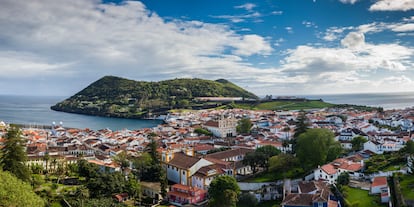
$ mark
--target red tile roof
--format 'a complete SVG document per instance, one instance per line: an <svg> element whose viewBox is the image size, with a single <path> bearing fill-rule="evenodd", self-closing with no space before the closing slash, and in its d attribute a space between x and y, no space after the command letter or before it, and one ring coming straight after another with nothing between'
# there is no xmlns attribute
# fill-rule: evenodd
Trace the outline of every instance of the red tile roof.
<svg viewBox="0 0 414 207"><path fill-rule="evenodd" d="M383 176L381 177L374 177L373 182L371 186L372 187L382 186L386 186L387 184L387 178Z"/></svg>
<svg viewBox="0 0 414 207"><path fill-rule="evenodd" d="M327 173L328 175L332 175L336 173L337 171L335 167L333 166L335 165L333 165L329 163L329 164L324 165L321 167L323 171Z"/></svg>
<svg viewBox="0 0 414 207"><path fill-rule="evenodd" d="M180 152L181 153L176 153L175 152L174 157L168 164L179 168L182 169L187 169L194 165L196 163L201 159L199 158L192 157Z"/></svg>

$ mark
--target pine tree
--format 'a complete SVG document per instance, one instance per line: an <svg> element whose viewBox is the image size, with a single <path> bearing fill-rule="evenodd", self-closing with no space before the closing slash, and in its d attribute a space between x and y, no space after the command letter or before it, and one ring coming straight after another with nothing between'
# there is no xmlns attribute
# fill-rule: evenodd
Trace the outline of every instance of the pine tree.
<svg viewBox="0 0 414 207"><path fill-rule="evenodd" d="M22 138L21 130L15 126L11 126L7 131L4 146L1 150L1 154L0 163L4 171L8 171L15 175L18 178L24 181L30 181L30 173L29 168L25 164L27 157L26 153L24 149L24 141Z"/></svg>
<svg viewBox="0 0 414 207"><path fill-rule="evenodd" d="M300 134L305 133L308 128L308 124L309 126L308 120L304 111L301 111L297 119L295 131L294 138L298 138Z"/></svg>

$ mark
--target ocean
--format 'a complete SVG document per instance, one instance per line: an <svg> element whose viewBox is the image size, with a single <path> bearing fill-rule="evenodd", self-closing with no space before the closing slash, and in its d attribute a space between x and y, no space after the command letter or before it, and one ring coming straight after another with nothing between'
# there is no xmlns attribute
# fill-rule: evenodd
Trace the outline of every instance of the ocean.
<svg viewBox="0 0 414 207"><path fill-rule="evenodd" d="M400 92L398 93L370 93L348 94L341 94L319 95L313 95L297 96L299 97L303 97L311 99L321 99L326 102L330 103L339 104L347 104L364 105L369 106L382 107L385 109L403 109L409 107L414 107L414 92Z"/></svg>
<svg viewBox="0 0 414 207"><path fill-rule="evenodd" d="M54 122L58 124L62 122L63 126L83 129L86 128L97 130L107 128L112 130L133 129L138 129L152 127L156 126L162 122L159 120L143 120L101 117L84 115L53 111L49 107L67 97L45 96L26 96L0 95L0 121L4 121L10 123L36 125L50 125ZM326 102L338 104L351 104L373 106L380 106L386 109L400 109L414 106L414 92L409 92L405 93L382 93L360 94L347 94L325 95L310 95L296 96L312 99L322 99Z"/></svg>
<svg viewBox="0 0 414 207"><path fill-rule="evenodd" d="M101 117L61 112L51 110L50 107L60 101L64 100L67 97L37 96L24 96L4 95L0 95L0 121L4 121L7 123L37 125L52 125L54 121L57 124L62 123L64 127L68 127L84 129L87 128L94 130L105 129L107 128L112 130L135 129L154 127L163 122L159 120L149 120L127 119L119 118Z"/></svg>

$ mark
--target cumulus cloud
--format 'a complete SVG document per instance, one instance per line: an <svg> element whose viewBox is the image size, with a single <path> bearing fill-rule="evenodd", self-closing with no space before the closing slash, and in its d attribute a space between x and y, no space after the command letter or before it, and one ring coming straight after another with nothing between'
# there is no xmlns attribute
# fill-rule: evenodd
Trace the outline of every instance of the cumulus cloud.
<svg viewBox="0 0 414 207"><path fill-rule="evenodd" d="M366 43L362 33L351 32L341 41L344 46L339 48L332 48L308 46L303 45L288 51L287 56L283 61L281 74L290 77L299 76L308 80L301 86L306 86L310 90L314 90L330 92L344 92L351 90L356 90L360 91L362 87L366 91L378 90L374 80L370 76L379 70L392 71L407 71L408 67L412 64L412 60L414 49L396 44L372 44ZM394 88L390 83L389 88Z"/></svg>
<svg viewBox="0 0 414 207"><path fill-rule="evenodd" d="M407 24L401 24L395 25L391 27L392 31L399 32L405 32L414 31L414 23L409 23Z"/></svg>
<svg viewBox="0 0 414 207"><path fill-rule="evenodd" d="M8 43L0 45L1 63L1 70L0 79L12 76L30 76L54 74L58 80L69 75L78 76L80 81L84 84L107 74L117 75L137 79L157 80L161 79L179 77L190 74L195 77L209 78L236 77L239 71L254 73L259 70L244 63L244 57L255 55L268 55L273 51L269 40L258 35L241 35L224 25L218 24L212 24L196 21L185 21L177 19L166 21L155 13L149 10L140 2L130 1L119 4L106 4L93 0L85 0L61 1L49 0L22 2L23 1L3 0L0 9L0 41ZM84 86L80 85L73 91L78 90Z"/></svg>
<svg viewBox="0 0 414 207"><path fill-rule="evenodd" d="M369 10L372 11L404 11L413 10L414 8L414 0L379 0L370 6Z"/></svg>
<svg viewBox="0 0 414 207"><path fill-rule="evenodd" d="M350 32L345 38L341 40L341 44L345 47L353 49L357 49L363 47L365 43L365 37L363 33L354 32Z"/></svg>

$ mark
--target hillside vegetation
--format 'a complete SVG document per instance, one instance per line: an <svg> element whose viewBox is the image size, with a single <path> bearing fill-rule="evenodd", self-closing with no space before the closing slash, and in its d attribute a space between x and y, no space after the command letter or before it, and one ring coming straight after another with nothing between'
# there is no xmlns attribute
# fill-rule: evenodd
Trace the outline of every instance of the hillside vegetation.
<svg viewBox="0 0 414 207"><path fill-rule="evenodd" d="M217 103L199 103L193 98L198 97L242 97L248 99L258 99L257 96L224 79L220 79L215 81L198 79L177 79L154 82L135 81L113 76L105 76L71 97L51 107L53 110L76 113L104 116L131 118L141 118L151 114L161 113L174 108L209 108L217 106Z"/></svg>

